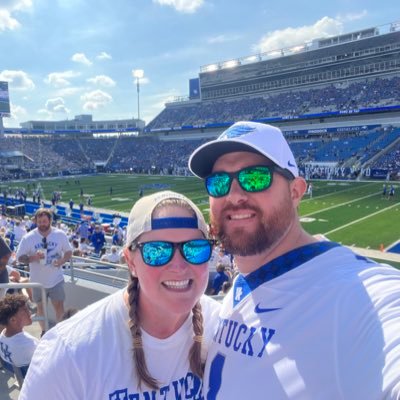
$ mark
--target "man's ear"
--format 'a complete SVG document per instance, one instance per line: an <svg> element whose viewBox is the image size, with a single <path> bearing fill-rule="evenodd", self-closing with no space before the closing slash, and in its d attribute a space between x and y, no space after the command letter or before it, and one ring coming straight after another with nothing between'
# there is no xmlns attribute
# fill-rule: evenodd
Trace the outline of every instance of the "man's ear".
<svg viewBox="0 0 400 400"><path fill-rule="evenodd" d="M125 247L123 251L128 267L130 271L133 276L137 276L136 273L136 269L134 261L134 252L129 249L130 248Z"/></svg>
<svg viewBox="0 0 400 400"><path fill-rule="evenodd" d="M291 181L290 186L291 190L291 194L292 200L296 208L298 207L302 198L305 193L307 188L307 184L304 178L300 177L296 177L295 179Z"/></svg>

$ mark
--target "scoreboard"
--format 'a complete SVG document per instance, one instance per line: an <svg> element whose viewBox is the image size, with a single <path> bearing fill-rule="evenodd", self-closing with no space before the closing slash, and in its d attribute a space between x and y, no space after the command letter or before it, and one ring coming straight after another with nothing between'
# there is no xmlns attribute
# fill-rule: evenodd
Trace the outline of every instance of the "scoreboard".
<svg viewBox="0 0 400 400"><path fill-rule="evenodd" d="M10 104L9 99L8 82L0 81L0 117L6 116L10 116Z"/></svg>

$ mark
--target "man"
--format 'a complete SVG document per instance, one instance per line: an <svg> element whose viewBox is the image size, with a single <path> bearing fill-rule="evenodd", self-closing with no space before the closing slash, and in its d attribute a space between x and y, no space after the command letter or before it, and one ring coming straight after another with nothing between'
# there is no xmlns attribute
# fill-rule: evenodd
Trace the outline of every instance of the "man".
<svg viewBox="0 0 400 400"><path fill-rule="evenodd" d="M33 288L33 301L37 303L37 316L43 316L43 301L47 301L48 296L51 301L55 311L57 321L61 320L64 313L64 302L65 298L64 285L64 279L62 267L72 257L72 250L67 236L64 231L52 227L52 214L48 209L40 208L35 212L35 222L38 227L31 231L22 238L17 250L17 258L20 263L25 264L29 264L30 270L30 281L42 284L46 291L46 299L42 299L40 288ZM39 320L43 332L44 334L44 322Z"/></svg>
<svg viewBox="0 0 400 400"><path fill-rule="evenodd" d="M18 367L28 366L30 362L35 349L39 341L37 338L24 331L24 327L32 324L31 314L27 306L28 300L23 294L12 294L0 299L0 323L4 328L0 335L0 355L3 360Z"/></svg>
<svg viewBox="0 0 400 400"><path fill-rule="evenodd" d="M103 248L106 242L105 236L101 225L95 225L95 228L93 233L91 236L91 243L94 249L94 253L98 255L100 255L101 251Z"/></svg>
<svg viewBox="0 0 400 400"><path fill-rule="evenodd" d="M219 324L209 351L205 370L204 395L207 400L216 399L395 399L400 398L400 271L371 261L336 243L316 240L302 229L297 210L306 189L306 181L300 177L294 157L281 131L274 127L254 122L238 122L226 130L218 139L202 145L190 156L189 167L194 174L204 179L210 198L210 214L212 229L226 250L233 254L240 272L233 287L224 300Z"/></svg>

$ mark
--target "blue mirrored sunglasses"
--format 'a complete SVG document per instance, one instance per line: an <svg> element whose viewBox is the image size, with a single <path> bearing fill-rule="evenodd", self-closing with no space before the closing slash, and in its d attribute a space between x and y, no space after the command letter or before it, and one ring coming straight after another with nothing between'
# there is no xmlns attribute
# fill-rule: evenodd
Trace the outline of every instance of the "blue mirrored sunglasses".
<svg viewBox="0 0 400 400"><path fill-rule="evenodd" d="M214 240L200 239L196 239L182 242L157 241L141 242L132 245L132 248L139 247L144 263L152 267L160 267L169 263L172 259L177 248L178 248L183 258L190 264L199 265L209 261L215 241Z"/></svg>

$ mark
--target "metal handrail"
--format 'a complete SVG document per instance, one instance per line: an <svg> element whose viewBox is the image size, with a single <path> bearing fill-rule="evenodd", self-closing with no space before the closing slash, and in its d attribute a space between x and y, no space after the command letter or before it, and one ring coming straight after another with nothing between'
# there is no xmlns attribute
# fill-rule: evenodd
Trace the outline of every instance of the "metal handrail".
<svg viewBox="0 0 400 400"><path fill-rule="evenodd" d="M36 320L44 320L45 330L46 332L49 328L49 324L48 313L47 305L45 288L41 284L37 283L30 283L26 282L28 283L1 283L0 285L0 289L14 289L33 288L37 288L41 289L42 294L43 312L43 317L41 317L37 316Z"/></svg>

